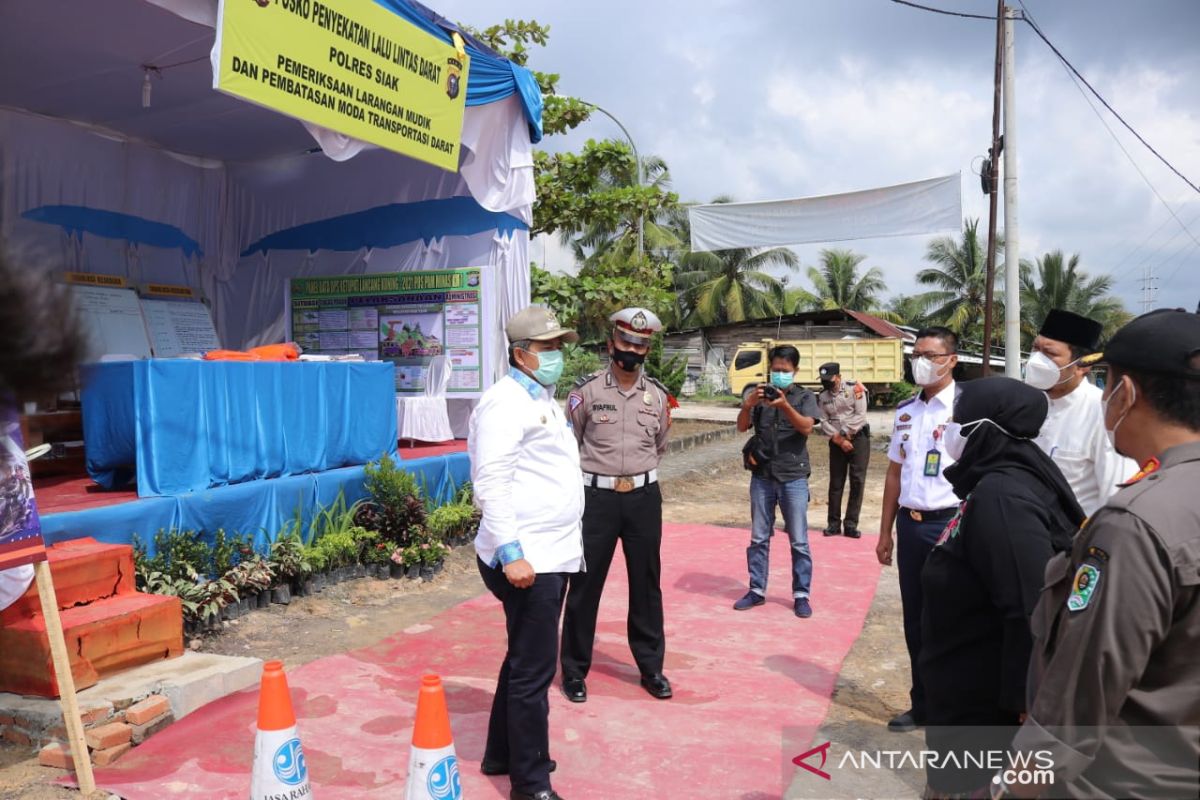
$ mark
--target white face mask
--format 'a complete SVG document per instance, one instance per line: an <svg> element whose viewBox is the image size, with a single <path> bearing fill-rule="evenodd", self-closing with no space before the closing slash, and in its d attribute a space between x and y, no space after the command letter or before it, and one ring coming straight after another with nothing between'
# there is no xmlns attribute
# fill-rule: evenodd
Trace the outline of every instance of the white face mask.
<svg viewBox="0 0 1200 800"><path fill-rule="evenodd" d="M983 423L991 424L1011 439L1028 440L1028 437L1020 437L1014 436L1001 426L987 417L964 425L952 422L947 425L943 435L943 447L947 455L956 462L960 461L962 457L970 437Z"/></svg>
<svg viewBox="0 0 1200 800"><path fill-rule="evenodd" d="M1072 374L1065 378L1061 378L1061 369L1055 362L1043 353L1035 351L1026 362L1024 372L1024 382L1028 385L1043 391L1047 391L1061 384L1071 380ZM1073 366L1078 362L1078 358L1065 367L1069 368Z"/></svg>
<svg viewBox="0 0 1200 800"><path fill-rule="evenodd" d="M917 385L924 387L938 382L945 374L945 370L939 371L936 364L930 359L924 357L920 357L912 361L912 369L914 381Z"/></svg>
<svg viewBox="0 0 1200 800"><path fill-rule="evenodd" d="M1108 409L1112 399L1121 389L1125 384L1123 379L1113 390L1108 397L1103 399L1102 404L1103 409L1102 416L1105 426L1105 431L1110 447L1120 455L1125 455L1117 449L1116 440L1117 430L1128 414L1136 400L1136 386L1130 382L1132 393L1129 406L1125 411L1117 420L1110 430L1107 426Z"/></svg>

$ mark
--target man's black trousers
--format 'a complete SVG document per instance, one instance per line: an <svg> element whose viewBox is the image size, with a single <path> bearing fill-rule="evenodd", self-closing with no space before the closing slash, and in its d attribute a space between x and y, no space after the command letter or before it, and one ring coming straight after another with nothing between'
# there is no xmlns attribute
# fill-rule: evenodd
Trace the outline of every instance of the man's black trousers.
<svg viewBox="0 0 1200 800"><path fill-rule="evenodd" d="M565 573L539 573L531 587L521 590L511 585L500 567L492 568L477 558L479 570L486 586L503 604L506 620L508 647L500 672L490 716L484 760L508 764L512 789L530 794L549 789L548 690L554 679L558 646L558 627L567 578Z"/></svg>
<svg viewBox="0 0 1200 800"><path fill-rule="evenodd" d="M585 678L590 670L600 600L618 540L622 545L629 583L628 641L634 659L643 676L662 673L665 648L662 596L660 585L661 564L662 500L659 485L654 483L627 493L589 487L585 488L585 509L582 526L586 571L570 575L564 620L561 661L563 678Z"/></svg>
<svg viewBox="0 0 1200 800"><path fill-rule="evenodd" d="M842 519L841 508L843 493L848 471L850 486L850 490L844 518L846 530L858 530L860 514L863 502L865 482L870 458L870 440L869 429L865 428L851 441L855 448L848 454L830 440L829 445L830 474L827 522L830 528L835 528L841 525Z"/></svg>
<svg viewBox="0 0 1200 800"><path fill-rule="evenodd" d="M910 659L910 671L912 682L910 693L911 708L920 723L925 715L925 695L918 664L922 641L921 623L923 600L921 574L926 560L949 519L937 521L914 521L905 509L900 509L896 524L896 556L901 594L903 623L906 644Z"/></svg>

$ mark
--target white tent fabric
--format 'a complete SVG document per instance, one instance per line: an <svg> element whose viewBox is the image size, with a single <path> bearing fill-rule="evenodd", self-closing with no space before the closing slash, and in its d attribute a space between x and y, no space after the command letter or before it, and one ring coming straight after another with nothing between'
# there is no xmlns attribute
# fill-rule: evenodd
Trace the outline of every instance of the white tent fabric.
<svg viewBox="0 0 1200 800"><path fill-rule="evenodd" d="M437 356L430 361L425 392L420 396L398 396L396 400L397 406L397 427L399 439L426 442L443 442L454 438L454 433L448 413L446 392L451 376L450 362L446 356Z"/></svg>
<svg viewBox="0 0 1200 800"><path fill-rule="evenodd" d="M689 208L692 250L711 251L737 248L779 246L932 233L961 229L961 175L955 174L906 184L834 195L787 200L697 205Z"/></svg>

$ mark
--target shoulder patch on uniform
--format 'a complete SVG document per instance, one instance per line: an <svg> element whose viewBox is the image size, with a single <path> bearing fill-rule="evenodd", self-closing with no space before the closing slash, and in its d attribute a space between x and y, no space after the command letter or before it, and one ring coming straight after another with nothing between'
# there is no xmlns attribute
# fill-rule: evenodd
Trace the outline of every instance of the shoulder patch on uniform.
<svg viewBox="0 0 1200 800"><path fill-rule="evenodd" d="M856 398L861 398L865 394L865 390L863 386L857 382L853 382L853 391Z"/></svg>
<svg viewBox="0 0 1200 800"><path fill-rule="evenodd" d="M573 391L568 395L567 402L567 409L569 414L574 412L583 402L583 396L579 392Z"/></svg>
<svg viewBox="0 0 1200 800"><path fill-rule="evenodd" d="M1070 612L1077 612L1086 609L1095 593L1101 574L1099 567L1091 564L1082 564L1076 571L1072 584L1072 589L1067 601L1067 607Z"/></svg>
<svg viewBox="0 0 1200 800"><path fill-rule="evenodd" d="M599 377L603 374L604 370L599 370L588 375L581 376L575 381L574 386L575 388L579 388L585 385L591 381Z"/></svg>

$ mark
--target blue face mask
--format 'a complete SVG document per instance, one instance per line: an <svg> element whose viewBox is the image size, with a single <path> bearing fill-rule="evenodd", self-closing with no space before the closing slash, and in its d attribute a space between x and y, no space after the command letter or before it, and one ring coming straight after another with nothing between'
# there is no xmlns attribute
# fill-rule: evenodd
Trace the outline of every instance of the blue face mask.
<svg viewBox="0 0 1200 800"><path fill-rule="evenodd" d="M540 362L537 370L533 371L532 376L537 382L544 386L549 386L557 383L562 374L564 365L562 351L545 351L535 354Z"/></svg>
<svg viewBox="0 0 1200 800"><path fill-rule="evenodd" d="M794 373L790 372L776 372L772 371L770 375L770 381L772 385L781 390L785 390L793 384L794 380Z"/></svg>

